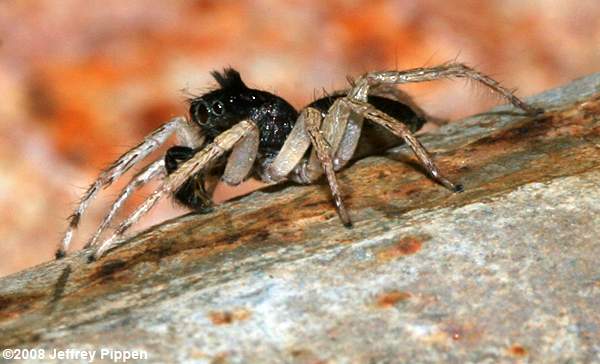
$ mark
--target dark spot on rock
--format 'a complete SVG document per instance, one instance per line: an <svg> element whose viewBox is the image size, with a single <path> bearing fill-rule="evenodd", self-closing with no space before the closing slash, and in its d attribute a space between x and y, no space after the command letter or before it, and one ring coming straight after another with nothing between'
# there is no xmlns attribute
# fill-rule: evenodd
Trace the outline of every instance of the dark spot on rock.
<svg viewBox="0 0 600 364"><path fill-rule="evenodd" d="M387 178L389 174L385 172L381 171L378 174L377 178L381 180L381 179L385 179Z"/></svg>
<svg viewBox="0 0 600 364"><path fill-rule="evenodd" d="M378 296L376 301L376 305L381 308L387 308L393 306L399 302L404 301L410 298L411 294L407 292L401 291L390 291L382 293Z"/></svg>
<svg viewBox="0 0 600 364"><path fill-rule="evenodd" d="M422 241L415 237L406 237L399 241L395 246L395 250L404 255L414 254L420 250L422 245Z"/></svg>
<svg viewBox="0 0 600 364"><path fill-rule="evenodd" d="M293 358L293 363L318 364L324 364L328 362L319 358L315 353L308 349L298 348L300 349L293 349L289 352Z"/></svg>
<svg viewBox="0 0 600 364"><path fill-rule="evenodd" d="M225 236L224 241L227 244L232 244L238 241L242 236L242 235L238 233L235 233Z"/></svg>
<svg viewBox="0 0 600 364"><path fill-rule="evenodd" d="M267 230L259 230L254 236L253 240L255 241L262 242L266 240L267 240L270 235L269 231Z"/></svg>
<svg viewBox="0 0 600 364"><path fill-rule="evenodd" d="M229 354L225 353L220 353L211 360L211 364L227 364L228 362L227 358Z"/></svg>
<svg viewBox="0 0 600 364"><path fill-rule="evenodd" d="M58 278L55 284L52 298L49 305L52 305L59 301L63 294L69 277L72 271L71 266L67 265L63 270L61 274Z"/></svg>
<svg viewBox="0 0 600 364"><path fill-rule="evenodd" d="M167 256L169 256L177 252L173 248L173 243L169 241L170 242L163 241L155 247L151 249L152 254L158 258L159 259L161 259Z"/></svg>
<svg viewBox="0 0 600 364"><path fill-rule="evenodd" d="M470 171L471 169L470 167L466 165L463 165L457 168L456 169L457 172L464 173Z"/></svg>
<svg viewBox="0 0 600 364"><path fill-rule="evenodd" d="M35 334L31 334L28 340L28 343L34 343L40 341L41 337L41 334L37 333L33 333Z"/></svg>
<svg viewBox="0 0 600 364"><path fill-rule="evenodd" d="M527 355L527 350L523 347L519 345L513 345L509 350L510 353L515 356L523 356Z"/></svg>
<svg viewBox="0 0 600 364"><path fill-rule="evenodd" d="M104 263L97 269L95 273L91 275L90 280L93 281L99 279L106 280L112 278L117 273L126 269L128 264L122 260L117 259L115 260L109 260Z"/></svg>
<svg viewBox="0 0 600 364"><path fill-rule="evenodd" d="M519 141L523 141L536 138L541 136L548 131L556 127L555 126L551 119L535 119L533 120L529 120L520 126L510 129L502 131L480 139L471 145L492 145L501 142L510 141L511 145Z"/></svg>
<svg viewBox="0 0 600 364"><path fill-rule="evenodd" d="M28 295L10 295L0 296L0 318L7 318L18 315L31 308L35 302L40 300L45 295L41 294L30 294Z"/></svg>
<svg viewBox="0 0 600 364"><path fill-rule="evenodd" d="M230 312L224 311L226 312L213 312L210 314L210 318L214 325L220 325L229 324L233 322L233 320L232 316Z"/></svg>
<svg viewBox="0 0 600 364"><path fill-rule="evenodd" d="M410 196L418 193L422 191L422 189L418 188L414 188L409 190L408 190L404 193L408 196Z"/></svg>
<svg viewBox="0 0 600 364"><path fill-rule="evenodd" d="M213 324L218 325L223 325L230 324L236 321L242 321L246 320L250 317L251 313L246 308L237 309L232 311L226 311L212 312L208 315Z"/></svg>
<svg viewBox="0 0 600 364"><path fill-rule="evenodd" d="M396 243L386 247L380 250L377 254L378 259L381 261L385 261L405 256L414 254L421 250L424 238L416 236L408 236L402 238Z"/></svg>
<svg viewBox="0 0 600 364"><path fill-rule="evenodd" d="M324 201L320 200L316 200L318 201L313 201L305 204L301 207L303 208L315 208L324 205Z"/></svg>

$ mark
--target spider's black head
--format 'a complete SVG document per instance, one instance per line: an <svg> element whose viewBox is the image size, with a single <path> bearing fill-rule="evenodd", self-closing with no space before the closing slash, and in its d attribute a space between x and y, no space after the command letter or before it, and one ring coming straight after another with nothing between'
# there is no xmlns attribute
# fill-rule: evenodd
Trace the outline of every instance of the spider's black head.
<svg viewBox="0 0 600 364"><path fill-rule="evenodd" d="M278 149L282 145L293 126L297 117L297 112L293 107L279 96L263 91L249 88L245 85L237 71L231 68L226 68L221 72L213 71L212 75L220 87L206 94L191 100L190 109L190 116L193 121L198 124L209 141L213 139L218 135L243 120L253 120L259 128L260 136L260 148Z"/></svg>
<svg viewBox="0 0 600 364"><path fill-rule="evenodd" d="M249 88L244 84L238 71L231 68L225 68L222 73L215 71L211 73L219 85L219 88L201 96L191 100L190 109L190 115L193 121L198 124L209 139L212 139L238 122L249 117L252 108L256 107L259 102L256 96L256 91Z"/></svg>

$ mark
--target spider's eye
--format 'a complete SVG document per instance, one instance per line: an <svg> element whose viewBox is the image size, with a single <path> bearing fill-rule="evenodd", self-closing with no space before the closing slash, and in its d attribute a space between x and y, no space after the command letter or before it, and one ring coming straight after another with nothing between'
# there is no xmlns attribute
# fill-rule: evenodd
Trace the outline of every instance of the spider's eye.
<svg viewBox="0 0 600 364"><path fill-rule="evenodd" d="M201 102L196 102L191 105L191 109L190 112L192 119L200 125L202 125L206 124L208 117L208 111L206 106Z"/></svg>
<svg viewBox="0 0 600 364"><path fill-rule="evenodd" d="M212 105L212 110L215 115L220 116L223 114L225 109L223 103L220 101L214 101Z"/></svg>

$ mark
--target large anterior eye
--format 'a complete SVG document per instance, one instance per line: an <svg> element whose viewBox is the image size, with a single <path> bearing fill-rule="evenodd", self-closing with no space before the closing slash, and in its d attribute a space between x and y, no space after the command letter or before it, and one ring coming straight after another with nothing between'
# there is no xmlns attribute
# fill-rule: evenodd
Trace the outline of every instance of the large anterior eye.
<svg viewBox="0 0 600 364"><path fill-rule="evenodd" d="M222 115L224 112L224 108L225 110L223 103L220 101L215 101L214 103L213 101L212 107L213 113L218 116Z"/></svg>
<svg viewBox="0 0 600 364"><path fill-rule="evenodd" d="M190 113L193 120L200 125L202 125L206 124L208 117L208 111L204 103L200 102L196 102L191 105L191 108Z"/></svg>

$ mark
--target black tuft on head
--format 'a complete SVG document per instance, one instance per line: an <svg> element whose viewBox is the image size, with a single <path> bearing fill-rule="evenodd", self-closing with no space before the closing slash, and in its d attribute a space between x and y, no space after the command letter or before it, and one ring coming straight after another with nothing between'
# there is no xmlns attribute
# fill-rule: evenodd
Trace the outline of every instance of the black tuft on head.
<svg viewBox="0 0 600 364"><path fill-rule="evenodd" d="M211 74L215 79L221 87L223 89L238 89L242 90L247 88L241 78L239 72L232 68L225 68L221 74L217 71L212 71Z"/></svg>

